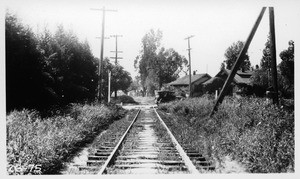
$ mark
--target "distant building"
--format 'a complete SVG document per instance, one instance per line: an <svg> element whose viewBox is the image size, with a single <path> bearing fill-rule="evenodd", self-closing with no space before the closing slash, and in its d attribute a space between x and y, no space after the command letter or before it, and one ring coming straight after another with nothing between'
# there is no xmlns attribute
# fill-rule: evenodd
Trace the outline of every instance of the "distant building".
<svg viewBox="0 0 300 179"><path fill-rule="evenodd" d="M251 88L251 83L250 79L254 72L255 71L237 71L236 75L234 77L232 84L232 88L227 92L228 94L237 93L246 93L250 86ZM224 84L227 78L231 71L232 70L229 70L224 68L220 70L220 71L216 76L207 81L203 83L203 87L204 93L214 93L217 89L219 93Z"/></svg>
<svg viewBox="0 0 300 179"><path fill-rule="evenodd" d="M202 88L202 83L203 83L210 79L212 77L208 74L207 73L203 74L195 74L191 76L191 88L192 96L198 96L202 94L203 93ZM178 91L182 91L182 93L189 93L189 75L187 75L174 81L170 83L169 82L169 86L173 87Z"/></svg>
<svg viewBox="0 0 300 179"><path fill-rule="evenodd" d="M254 72L255 71L244 71L244 72L239 70L234 77L233 82L237 84L245 84L249 85L250 83L250 79ZM224 78L222 79L226 80L231 71L231 70L226 69L222 69L216 76L217 77Z"/></svg>

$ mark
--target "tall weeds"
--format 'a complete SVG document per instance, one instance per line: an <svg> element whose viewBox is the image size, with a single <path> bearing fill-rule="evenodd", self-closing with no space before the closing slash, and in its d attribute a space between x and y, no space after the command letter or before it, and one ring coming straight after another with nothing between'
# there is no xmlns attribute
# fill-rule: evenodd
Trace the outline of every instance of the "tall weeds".
<svg viewBox="0 0 300 179"><path fill-rule="evenodd" d="M114 120L120 118L124 113L124 111L116 107L109 107L102 105L90 105L72 104L66 114L49 117L43 119L36 111L32 110L12 111L7 117L7 150L8 174L47 174L56 173L62 166L64 161L85 142L91 139L98 133ZM32 165L39 166L42 170L32 170Z"/></svg>
<svg viewBox="0 0 300 179"><path fill-rule="evenodd" d="M249 172L264 173L294 172L294 148L295 144L294 137L294 114L293 110L287 110L282 107L278 107L271 104L266 99L258 98L247 98L237 99L227 97L220 106L216 114L211 118L207 116L211 112L214 102L210 97L206 96L201 98L195 98L183 101L159 105L160 109L175 115L177 122L171 119L169 119L173 125L177 124L177 128L181 126L187 126L190 128L188 132L194 137L186 137L187 142L194 143L197 148L205 150L206 154L218 159L228 155L244 164ZM178 129L172 132L176 132L181 131ZM194 141L187 141L191 138ZM184 135L189 136L189 134Z"/></svg>

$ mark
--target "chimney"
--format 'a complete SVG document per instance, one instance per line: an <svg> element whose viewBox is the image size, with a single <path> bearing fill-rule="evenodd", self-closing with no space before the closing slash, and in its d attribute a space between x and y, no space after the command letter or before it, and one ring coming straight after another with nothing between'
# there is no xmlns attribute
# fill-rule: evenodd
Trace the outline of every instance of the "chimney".
<svg viewBox="0 0 300 179"><path fill-rule="evenodd" d="M198 70L193 71L193 75L196 75L196 71L197 71Z"/></svg>

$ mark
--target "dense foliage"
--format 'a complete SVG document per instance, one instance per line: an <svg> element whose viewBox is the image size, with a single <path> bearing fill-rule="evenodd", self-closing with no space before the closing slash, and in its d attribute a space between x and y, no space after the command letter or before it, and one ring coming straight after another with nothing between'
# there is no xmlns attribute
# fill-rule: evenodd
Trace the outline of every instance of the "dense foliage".
<svg viewBox="0 0 300 179"><path fill-rule="evenodd" d="M15 16L7 15L5 21L5 31L6 39L5 44L6 48L6 76L7 108L10 109L14 107L32 107L36 105L38 106L43 104L42 98L47 101L48 101L53 90L50 88L48 88L48 84L51 83L52 78L48 76L48 74L43 69L46 65L45 61L40 60L42 58L41 54L37 48L38 41L35 37L31 30L27 27L22 26L17 20ZM49 83L42 83L46 81Z"/></svg>
<svg viewBox="0 0 300 179"><path fill-rule="evenodd" d="M7 150L8 174L46 174L57 173L59 169L63 166L63 162L75 152L86 142L91 140L111 123L115 120L124 116L124 110L115 106L108 107L103 105L93 105L71 104L68 109L59 113L53 111L55 115L42 119L37 111L33 110L12 111L7 117ZM32 165L37 166L37 168L32 170Z"/></svg>
<svg viewBox="0 0 300 179"><path fill-rule="evenodd" d="M123 95L119 96L117 98L113 98L112 101L114 103L125 103L138 104L131 96Z"/></svg>
<svg viewBox="0 0 300 179"><path fill-rule="evenodd" d="M282 61L279 64L277 70L277 77L278 89L280 96L287 98L293 98L294 96L294 43L291 39L291 41L289 41L289 46L287 50L283 50L279 55ZM259 87L264 91L271 89L272 85L271 61L270 44L270 38L269 35L266 44L265 42L265 47L263 51L263 55L260 64L260 68L256 69L252 77L251 76L251 81L253 85L257 85Z"/></svg>
<svg viewBox="0 0 300 179"><path fill-rule="evenodd" d="M173 127L173 133L178 136L178 140L187 145L192 145L207 155L214 158L222 164L224 157L228 156L240 162L247 167L248 172L263 173L268 173L289 172L294 171L294 149L295 145L294 130L294 110L292 106L288 107L292 102L282 101L283 107L277 107L273 105L265 99L261 98L243 98L239 99L231 98L226 98L220 106L218 110L213 117L208 117L214 104L212 97L207 96L200 98L195 98L182 101L159 105L160 109L173 115L165 115L165 117Z"/></svg>
<svg viewBox="0 0 300 179"><path fill-rule="evenodd" d="M59 26L53 35L46 28L43 33L34 34L30 28L22 25L16 16L7 13L5 20L5 34L6 56L6 74L7 112L13 109L32 108L40 110L47 108L52 105L65 105L74 102L93 101L96 97L98 78L98 73L97 69L99 62L93 55L87 42L80 42L76 36L72 31L66 31L63 26ZM112 70L112 82L111 84L112 90L126 90L131 83L131 78L129 73L124 70L122 66L116 66L112 65L107 62L103 71L104 83L107 88L107 70ZM103 90L103 95L107 95L107 90Z"/></svg>
<svg viewBox="0 0 300 179"><path fill-rule="evenodd" d="M289 46L287 50L282 51L279 55L282 60L280 64L279 63L279 68L282 76L283 76L285 84L284 86L285 90L293 96L294 96L294 41L290 40L288 44L289 44Z"/></svg>

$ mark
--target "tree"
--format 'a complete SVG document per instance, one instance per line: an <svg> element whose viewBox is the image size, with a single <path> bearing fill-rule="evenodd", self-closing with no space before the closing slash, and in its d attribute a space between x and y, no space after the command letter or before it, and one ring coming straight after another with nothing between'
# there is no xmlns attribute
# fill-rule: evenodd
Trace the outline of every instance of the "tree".
<svg viewBox="0 0 300 179"><path fill-rule="evenodd" d="M76 36L71 32L66 32L61 25L53 36L46 28L44 33L35 35L29 27L24 27L19 21L16 16L6 13L5 23L6 47L6 71L7 105L7 111L16 108L30 108L43 109L48 107L53 104L66 104L72 102L80 102L86 100L94 100L96 92L97 82L97 64L92 54L89 46L87 42L79 42Z"/></svg>
<svg viewBox="0 0 300 179"><path fill-rule="evenodd" d="M139 76L136 76L135 78L130 85L130 88L129 86L128 91L134 90L136 90L134 91L139 90L140 86L140 80Z"/></svg>
<svg viewBox="0 0 300 179"><path fill-rule="evenodd" d="M231 46L227 48L224 55L226 59L224 62L226 65L226 69L231 70L237 59L239 54L242 49L244 45L244 42L240 41L236 41L238 42L232 44ZM249 60L249 56L246 54L244 58L244 60L240 67L241 70L244 71L250 70L250 68L251 64Z"/></svg>
<svg viewBox="0 0 300 179"><path fill-rule="evenodd" d="M155 32L152 28L142 39L142 49L139 56L136 58L134 63L136 68L138 68L141 79L141 83L143 88L143 93L145 93L148 83L148 87L150 87L148 82L146 85L146 79L149 83L149 81L154 81L155 76L152 75L156 73L152 73L149 76L149 72L153 69L154 62L156 59L157 49L159 48L161 39L162 37L162 33L159 29Z"/></svg>
<svg viewBox="0 0 300 179"><path fill-rule="evenodd" d="M172 82L178 78L179 78L179 74L182 70L185 65L186 67L188 63L187 59L180 55L175 50L171 48L166 50L162 47L160 51L158 54L155 62L155 66L154 68L157 75L157 79L159 88L161 88L163 84Z"/></svg>
<svg viewBox="0 0 300 179"><path fill-rule="evenodd" d="M290 40L289 42L289 46L287 50L283 50L279 55L282 60L282 61L279 65L280 73L283 77L284 84L284 88L286 91L288 97L293 97L294 95L294 41Z"/></svg>
<svg viewBox="0 0 300 179"><path fill-rule="evenodd" d="M141 84L143 88L144 94L147 89L153 95L155 89L160 89L164 83L168 83L178 78L180 73L188 63L186 59L173 49L167 49L166 51L164 47L160 48L160 42L162 37L162 33L159 29L155 32L152 28L142 39L142 49L139 56L135 60L135 68L139 70L139 72L141 79Z"/></svg>
<svg viewBox="0 0 300 179"><path fill-rule="evenodd" d="M266 44L265 42L265 47L263 50L263 54L262 58L260 62L260 68L256 68L255 72L252 77L252 80L254 84L259 86L263 88L265 90L270 87L272 83L271 70L271 53L270 46L271 48L270 39L270 35L268 35L267 40Z"/></svg>
<svg viewBox="0 0 300 179"><path fill-rule="evenodd" d="M289 85L293 85L294 83L294 41L290 40L289 42L289 46L287 50L283 50L279 55L282 60L283 61L279 64L279 68L281 72L281 73L286 80L288 80Z"/></svg>
<svg viewBox="0 0 300 179"><path fill-rule="evenodd" d="M278 66L277 72L278 86L278 90L281 95L282 96L288 98L293 97L294 89L293 83L294 79L294 43L293 41L289 41L289 45L288 49L281 52L279 56L281 57L282 61ZM251 78L252 84L262 89L259 91L265 91L269 88L270 88L272 83L271 68L271 63L270 40L270 35L269 35L265 44L265 47L263 51L263 54L260 65L260 68L256 69L254 73Z"/></svg>
<svg viewBox="0 0 300 179"><path fill-rule="evenodd" d="M6 96L7 104L6 108L8 111L15 108L21 108L25 107L30 108L45 106L44 102L47 101L46 95L49 91L45 86L45 75L43 71L43 66L46 66L45 62L41 57L41 55L36 47L37 45L37 40L29 27L24 27L19 21L16 16L11 14L7 12L5 18L5 29L6 63Z"/></svg>
<svg viewBox="0 0 300 179"><path fill-rule="evenodd" d="M267 42L265 44L265 48L263 50L263 55L261 60L260 65L263 70L267 70L270 71L271 67L271 50L270 35L268 35Z"/></svg>
<svg viewBox="0 0 300 179"><path fill-rule="evenodd" d="M96 91L97 79L97 64L92 54L89 46L87 42L81 43L73 32L66 32L61 24L56 31L54 35L52 35L46 31L44 34L40 35L39 48L40 48L44 58L51 69L51 72L55 82L55 91L58 97L58 101L63 104L66 104L72 102L79 102L85 100L93 100L95 96Z"/></svg>
<svg viewBox="0 0 300 179"><path fill-rule="evenodd" d="M129 87L132 82L132 79L129 72L125 71L123 67L119 65L115 65L111 63L110 64L109 58L105 57L103 61L103 72L102 70L103 76L102 74L103 80L103 88L102 95L106 97L108 96L108 73L110 70L111 74L111 88L110 95L111 95L113 91L121 90L126 93L127 93Z"/></svg>

